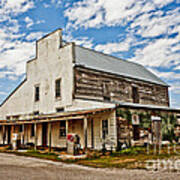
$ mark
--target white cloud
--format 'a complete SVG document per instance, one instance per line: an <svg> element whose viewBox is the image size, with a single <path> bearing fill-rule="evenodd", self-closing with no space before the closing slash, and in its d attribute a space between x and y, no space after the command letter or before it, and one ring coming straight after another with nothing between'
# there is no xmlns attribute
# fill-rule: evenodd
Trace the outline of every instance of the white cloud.
<svg viewBox="0 0 180 180"><path fill-rule="evenodd" d="M56 5L56 7L59 7L61 5L62 1L63 0L51 0L51 3Z"/></svg>
<svg viewBox="0 0 180 180"><path fill-rule="evenodd" d="M0 71L0 78L3 78L7 76L8 75L12 75L14 73L10 71Z"/></svg>
<svg viewBox="0 0 180 180"><path fill-rule="evenodd" d="M46 23L45 22L45 20L39 20L35 23L38 24Z"/></svg>
<svg viewBox="0 0 180 180"><path fill-rule="evenodd" d="M0 95L7 95L7 93L2 91L0 91Z"/></svg>
<svg viewBox="0 0 180 180"><path fill-rule="evenodd" d="M29 34L26 38L28 41L40 39L45 33L43 32L33 32Z"/></svg>
<svg viewBox="0 0 180 180"><path fill-rule="evenodd" d="M153 0L154 4L158 7L162 7L168 4L173 2L173 0L162 0L164 1L160 0Z"/></svg>
<svg viewBox="0 0 180 180"><path fill-rule="evenodd" d="M43 4L44 8L48 8L52 5L45 3Z"/></svg>
<svg viewBox="0 0 180 180"><path fill-rule="evenodd" d="M147 13L141 15L133 21L133 22L130 27L132 28L129 30L133 30L135 27L139 27L139 29L137 33L138 34L144 37L151 37L158 36L164 34L170 34L180 29L176 27L180 26L179 25L179 21L180 15L179 10L180 12L180 8L177 8L177 9L167 12L166 15L163 15L163 11L160 10L155 12ZM174 26L175 26L175 28L171 28Z"/></svg>
<svg viewBox="0 0 180 180"><path fill-rule="evenodd" d="M1 25L0 34L0 67L3 71L0 72L0 78L5 78L13 79L13 80L17 78L25 72L25 62L30 58L35 56L35 43L25 41L25 33L20 32L21 25L17 17L18 15L28 11L30 9L34 7L34 1L30 0L1 0L0 3L0 21ZM24 19L27 24L27 28L31 27L34 23L32 19L29 17L27 17ZM6 21L5 25L2 21Z"/></svg>
<svg viewBox="0 0 180 180"><path fill-rule="evenodd" d="M21 75L21 74L25 73L25 63L30 57L34 57L35 55L35 47L34 43L22 42L16 41L15 46L13 49L9 49L0 54L0 68L2 69L6 67L7 69L11 71L15 74L17 75Z"/></svg>
<svg viewBox="0 0 180 180"><path fill-rule="evenodd" d="M116 42L104 44L98 44L95 48L95 50L104 52L105 53L110 54L116 52L128 51L130 47L130 44L133 42L134 38L135 37L128 36L130 37L124 38L126 39L120 42Z"/></svg>
<svg viewBox="0 0 180 180"><path fill-rule="evenodd" d="M180 83L178 82L177 82L173 84L172 85L170 89L170 90L177 94L180 94Z"/></svg>
<svg viewBox="0 0 180 180"><path fill-rule="evenodd" d="M27 23L26 26L28 28L34 25L34 21L29 17L27 17L23 20Z"/></svg>
<svg viewBox="0 0 180 180"><path fill-rule="evenodd" d="M65 16L69 18L70 23L74 28L83 27L87 28L88 27L97 27L100 25L114 26L115 25L123 25L132 20L138 15L142 13L146 13L151 11L158 7L162 7L172 2L173 0L141 0L136 1L136 0L121 1L119 0L82 0L84 1L79 1L75 3L65 11ZM94 17L96 17L94 22Z"/></svg>
<svg viewBox="0 0 180 180"><path fill-rule="evenodd" d="M179 61L180 57L180 53L179 53L173 50L180 50L179 47L180 46L176 43L179 43L179 36L175 38L163 38L155 40L151 42L142 49L137 49L135 52L135 57L131 58L131 61L134 61L142 64L142 65L154 67L166 67L170 68L171 66L176 65L176 66L180 63Z"/></svg>
<svg viewBox="0 0 180 180"><path fill-rule="evenodd" d="M31 0L1 0L0 3L0 21L2 21L7 20L10 14L13 14L13 16L17 15L17 14L25 12L30 9L34 7L34 2Z"/></svg>
<svg viewBox="0 0 180 180"><path fill-rule="evenodd" d="M63 38L65 41L70 42L74 42L78 45L83 46L87 48L92 48L93 44L93 39L89 39L88 37L79 37L75 38L70 35L64 35Z"/></svg>

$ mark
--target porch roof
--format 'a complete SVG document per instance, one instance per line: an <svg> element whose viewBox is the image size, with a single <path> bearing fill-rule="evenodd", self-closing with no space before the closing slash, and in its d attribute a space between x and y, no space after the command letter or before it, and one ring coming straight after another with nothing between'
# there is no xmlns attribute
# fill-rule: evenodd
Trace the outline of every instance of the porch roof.
<svg viewBox="0 0 180 180"><path fill-rule="evenodd" d="M96 109L86 110L77 111L65 112L49 114L37 115L32 117L28 119L16 120L2 120L0 121L0 125L11 125L32 124L36 123L51 122L55 122L65 120L71 120L82 119L91 115L93 115L104 112L109 112L113 110L115 108L100 108Z"/></svg>
<svg viewBox="0 0 180 180"><path fill-rule="evenodd" d="M176 108L173 108L164 106L150 105L140 104L134 103L120 102L116 102L118 108L119 107L124 107L129 108L127 107L134 109L146 109L153 110L168 111L180 113L180 109Z"/></svg>

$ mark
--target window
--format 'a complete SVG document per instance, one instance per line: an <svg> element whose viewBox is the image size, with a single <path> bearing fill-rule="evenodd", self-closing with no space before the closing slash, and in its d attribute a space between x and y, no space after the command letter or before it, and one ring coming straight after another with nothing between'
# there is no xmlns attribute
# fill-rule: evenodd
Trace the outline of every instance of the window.
<svg viewBox="0 0 180 180"><path fill-rule="evenodd" d="M56 112L64 112L64 108L58 108L57 107Z"/></svg>
<svg viewBox="0 0 180 180"><path fill-rule="evenodd" d="M132 95L133 103L139 103L139 99L138 88L136 87L132 87Z"/></svg>
<svg viewBox="0 0 180 180"><path fill-rule="evenodd" d="M19 131L20 133L23 132L23 125L20 125L19 127Z"/></svg>
<svg viewBox="0 0 180 180"><path fill-rule="evenodd" d="M56 98L60 98L61 96L61 79L57 79L55 82L55 96Z"/></svg>
<svg viewBox="0 0 180 180"><path fill-rule="evenodd" d="M35 86L35 102L39 101L40 97L40 90L39 86Z"/></svg>
<svg viewBox="0 0 180 180"><path fill-rule="evenodd" d="M59 136L60 137L66 137L66 121L61 121L60 123Z"/></svg>
<svg viewBox="0 0 180 180"><path fill-rule="evenodd" d="M19 115L15 115L11 117L13 118L11 119L18 120L20 116Z"/></svg>
<svg viewBox="0 0 180 180"><path fill-rule="evenodd" d="M102 120L102 138L105 139L108 134L108 120Z"/></svg>
<svg viewBox="0 0 180 180"><path fill-rule="evenodd" d="M12 118L10 116L6 116L6 119L9 120Z"/></svg>
<svg viewBox="0 0 180 180"><path fill-rule="evenodd" d="M34 110L33 115L39 115L39 111L35 111Z"/></svg>
<svg viewBox="0 0 180 180"><path fill-rule="evenodd" d="M31 137L34 137L35 133L34 128L34 124L32 124L31 127Z"/></svg>
<svg viewBox="0 0 180 180"><path fill-rule="evenodd" d="M110 95L110 91L109 84L107 83L103 83L103 97L105 101L110 101L111 100Z"/></svg>

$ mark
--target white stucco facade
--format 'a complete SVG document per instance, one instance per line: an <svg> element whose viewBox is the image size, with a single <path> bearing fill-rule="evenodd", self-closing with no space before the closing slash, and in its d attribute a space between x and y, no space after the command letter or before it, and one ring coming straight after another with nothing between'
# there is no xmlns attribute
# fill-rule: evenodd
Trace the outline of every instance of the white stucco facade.
<svg viewBox="0 0 180 180"><path fill-rule="evenodd" d="M72 105L73 76L73 61L72 44L65 45L64 47L60 47L61 41L61 30L58 30L44 38L39 40L37 43L37 53L36 58L28 62L27 63L27 75L26 79L8 99L4 102L0 108L0 114L4 120L6 116L26 114L30 114L36 111L40 113L46 114L56 112L56 108L60 108ZM55 81L60 78L61 80L61 98L55 98ZM38 85L40 89L40 100L35 103L35 86Z"/></svg>

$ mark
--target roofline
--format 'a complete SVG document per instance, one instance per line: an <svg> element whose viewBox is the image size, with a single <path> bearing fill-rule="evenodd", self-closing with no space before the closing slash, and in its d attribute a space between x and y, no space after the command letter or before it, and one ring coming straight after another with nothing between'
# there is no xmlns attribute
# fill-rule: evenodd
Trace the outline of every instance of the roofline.
<svg viewBox="0 0 180 180"><path fill-rule="evenodd" d="M91 70L103 73L106 73L110 75L115 75L115 76L128 78L133 80L142 81L146 83L149 83L165 87L171 87L168 85L163 84L165 85L162 84L159 84L151 81L147 81L142 79L134 78L130 76L117 74L118 73L113 73L105 71L94 69L96 68L91 68L87 67L84 65L78 64L76 62L74 67L78 67Z"/></svg>
<svg viewBox="0 0 180 180"><path fill-rule="evenodd" d="M27 64L37 59L37 57L34 58L29 60L25 63Z"/></svg>
<svg viewBox="0 0 180 180"><path fill-rule="evenodd" d="M158 77L158 76L155 75L144 67L144 66L138 63L132 62L128 60L122 59L112 55L108 54L98 51L97 51L93 49L88 48L78 45L75 44L75 46L77 46L81 48L83 48L87 50L92 51L96 53L98 53L106 56L111 57L119 61L126 61L128 63L137 65L142 67L148 71L148 72L152 74L156 77L160 79L162 82L163 84L164 82L164 86L169 87L171 86L169 85ZM130 76L123 75L121 76L128 77ZM138 79L136 78L130 77L133 79ZM146 82L150 82L152 81L148 81ZM153 83L156 84L158 83ZM104 72L106 72L105 70Z"/></svg>
<svg viewBox="0 0 180 180"><path fill-rule="evenodd" d="M90 115L95 115L99 113L111 112L112 111L116 109L114 108L95 108L87 110L82 110L70 111L58 113L47 114L43 114L35 116L33 116L30 118L21 119L17 120L0 120L0 126L2 121L2 123L9 123L7 124L16 123L18 122L24 124L22 123L27 123L31 122L31 121L35 123L35 122L39 123L43 122L40 120L43 120L53 122L52 118L58 120L56 121L63 120L61 119L62 117L64 121L66 119L67 121L68 117L70 117L69 119L72 119L77 117L79 120L79 117L84 118L89 116Z"/></svg>
<svg viewBox="0 0 180 180"><path fill-rule="evenodd" d="M140 109L154 110L169 111L176 112L180 113L180 109L174 108L163 106L154 106L150 104L144 104L130 103L118 101L109 101L111 102L107 102L105 103L113 104L115 105L115 109L117 109L119 107L125 108ZM102 103L105 101L90 99L86 98L74 98L78 100L79 99L79 100L90 101L102 102Z"/></svg>
<svg viewBox="0 0 180 180"><path fill-rule="evenodd" d="M35 41L38 42L49 36L57 31L62 31L62 28L58 28L53 31L49 33L48 33L39 39Z"/></svg>
<svg viewBox="0 0 180 180"><path fill-rule="evenodd" d="M0 105L1 108L9 98L22 86L27 80L27 78L25 78L14 90L10 93Z"/></svg>

